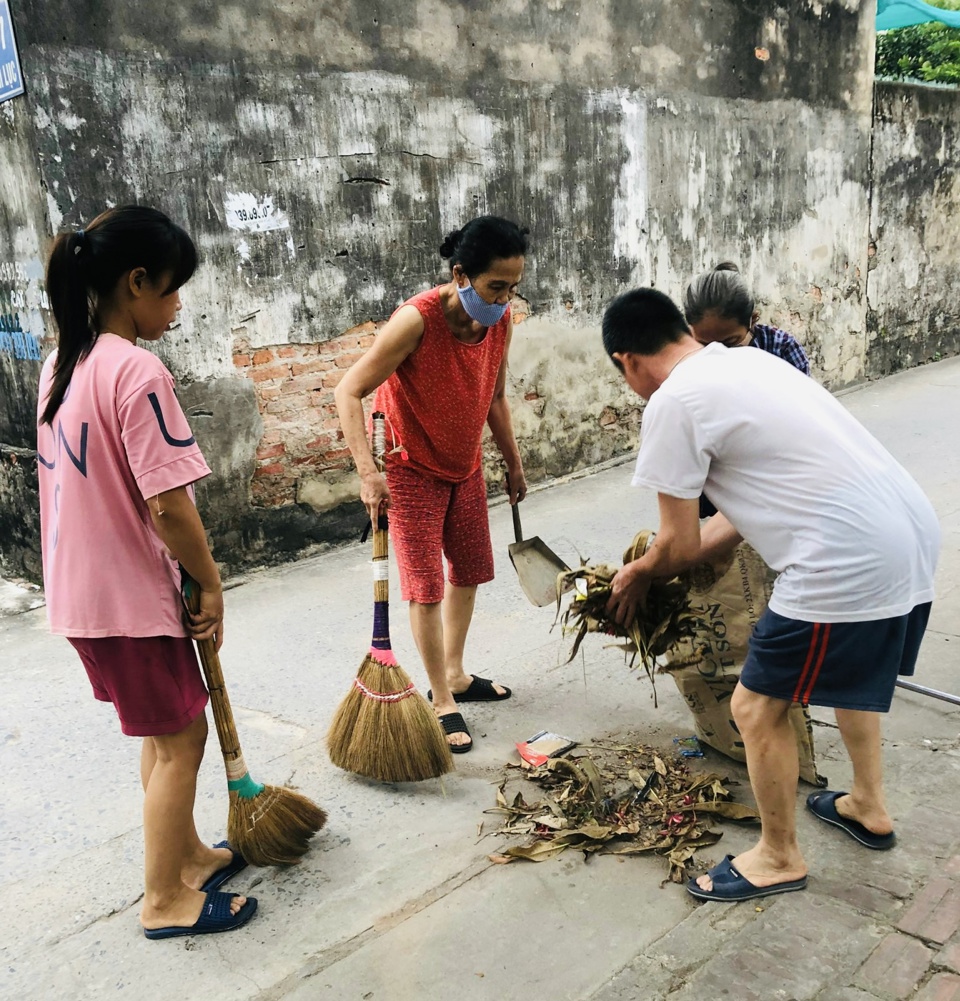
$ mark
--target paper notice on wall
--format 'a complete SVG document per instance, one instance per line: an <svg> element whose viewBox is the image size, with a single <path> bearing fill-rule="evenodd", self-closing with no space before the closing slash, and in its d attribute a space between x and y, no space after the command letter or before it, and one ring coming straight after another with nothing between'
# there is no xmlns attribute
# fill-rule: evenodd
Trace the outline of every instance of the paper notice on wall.
<svg viewBox="0 0 960 1001"><path fill-rule="evenodd" d="M290 229L289 221L285 214L277 208L272 195L258 195L246 192L228 192L225 197L224 204L227 224L230 229L251 232L263 232Z"/></svg>

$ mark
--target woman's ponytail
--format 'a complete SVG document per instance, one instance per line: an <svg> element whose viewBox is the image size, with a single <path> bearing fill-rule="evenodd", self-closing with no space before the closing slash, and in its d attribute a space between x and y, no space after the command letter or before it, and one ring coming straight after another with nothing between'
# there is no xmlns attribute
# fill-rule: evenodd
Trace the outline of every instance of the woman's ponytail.
<svg viewBox="0 0 960 1001"><path fill-rule="evenodd" d="M98 315L100 304L114 293L119 279L135 268L143 268L152 282L165 278L166 286L162 294L167 295L179 288L191 277L197 265L196 247L187 233L158 210L144 206L123 206L106 210L82 229L59 235L55 240L48 263L46 277L47 290L58 331L58 352L49 393L44 404L40 423L51 423L63 401L76 367L91 351L101 331Z"/></svg>
<svg viewBox="0 0 960 1001"><path fill-rule="evenodd" d="M62 234L56 238L48 263L46 275L47 290L58 329L58 352L51 385L40 422L51 424L63 400L77 364L88 354L96 340L97 333L91 326L91 306L87 281L84 273L89 262L90 248L84 230Z"/></svg>

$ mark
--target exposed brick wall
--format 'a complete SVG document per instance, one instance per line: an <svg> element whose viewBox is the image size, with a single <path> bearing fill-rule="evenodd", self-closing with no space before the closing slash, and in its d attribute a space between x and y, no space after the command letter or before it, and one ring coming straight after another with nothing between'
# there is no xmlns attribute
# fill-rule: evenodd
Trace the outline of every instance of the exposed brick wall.
<svg viewBox="0 0 960 1001"><path fill-rule="evenodd" d="M256 450L256 465L250 485L250 504L257 509L280 509L305 500L299 489L315 487L315 480L341 480L353 471L353 461L340 430L333 392L346 370L369 348L385 320L366 322L325 343L281 344L252 348L240 332L234 343L233 364L253 383L264 430ZM583 426L597 424L605 433L587 457L592 462L603 462L618 452L633 448L642 410L632 396L627 407L596 407L594 402L559 411L553 398L556 387L522 371L522 365L508 374L507 388L528 480L535 481L576 469ZM487 427L483 439L483 466L489 490L496 495L503 487L503 465L501 455ZM513 306L514 327L519 327L530 315L529 305L519 296ZM547 460L542 459L547 433L552 450ZM521 417L523 409L535 415L532 425ZM373 397L364 402L368 413Z"/></svg>
<svg viewBox="0 0 960 1001"><path fill-rule="evenodd" d="M241 337L234 342L234 365L254 382L264 433L256 452L257 465L251 484L252 506L273 508L295 503L299 481L320 471L351 468L352 461L339 427L333 391L345 372L372 343L379 325L371 321L351 329L339 337L324 343L282 344L254 349Z"/></svg>
<svg viewBox="0 0 960 1001"><path fill-rule="evenodd" d="M333 391L345 372L367 350L384 321L368 321L325 343L283 344L254 348L241 336L234 341L233 364L254 383L264 431L256 452L257 465L251 484L251 502L254 507L276 508L296 502L299 481L318 472L337 469L346 471L352 468L352 459L339 427ZM518 326L530 313L529 303L518 295L512 305L513 322ZM488 430L485 434L484 450L488 465L500 458ZM541 413L543 401L533 391L526 399Z"/></svg>

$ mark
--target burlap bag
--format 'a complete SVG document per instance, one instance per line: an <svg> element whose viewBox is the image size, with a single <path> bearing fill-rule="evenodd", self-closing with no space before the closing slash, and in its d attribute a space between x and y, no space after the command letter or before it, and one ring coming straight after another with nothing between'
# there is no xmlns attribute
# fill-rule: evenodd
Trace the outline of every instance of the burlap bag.
<svg viewBox="0 0 960 1001"><path fill-rule="evenodd" d="M743 744L730 711L730 700L747 653L748 640L770 597L776 575L750 546L741 543L727 562L720 564L704 563L687 572L691 610L697 617L697 629L692 637L684 639L664 656L660 669L672 675L694 718L697 736L701 741L737 761L745 761ZM788 713L796 737L802 780L822 788L827 782L817 772L811 722L807 709L795 703Z"/></svg>

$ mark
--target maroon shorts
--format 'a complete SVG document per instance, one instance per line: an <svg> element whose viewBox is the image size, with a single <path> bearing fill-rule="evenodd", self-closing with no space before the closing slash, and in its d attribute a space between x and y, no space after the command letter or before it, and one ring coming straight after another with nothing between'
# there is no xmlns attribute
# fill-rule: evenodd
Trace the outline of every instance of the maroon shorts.
<svg viewBox="0 0 960 1001"><path fill-rule="evenodd" d="M123 733L132 736L159 736L179 732L203 712L208 700L192 640L181 637L158 636L142 638L118 637L86 638L68 638L82 660L97 699L114 703Z"/></svg>
<svg viewBox="0 0 960 1001"><path fill-rule="evenodd" d="M454 483L438 479L398 462L389 467L388 480L392 503L388 516L390 535L400 574L402 600L426 604L440 602L444 595L443 556L447 559L450 584L461 587L475 586L494 579L494 564L490 535L485 481L480 468L465 481Z"/></svg>

